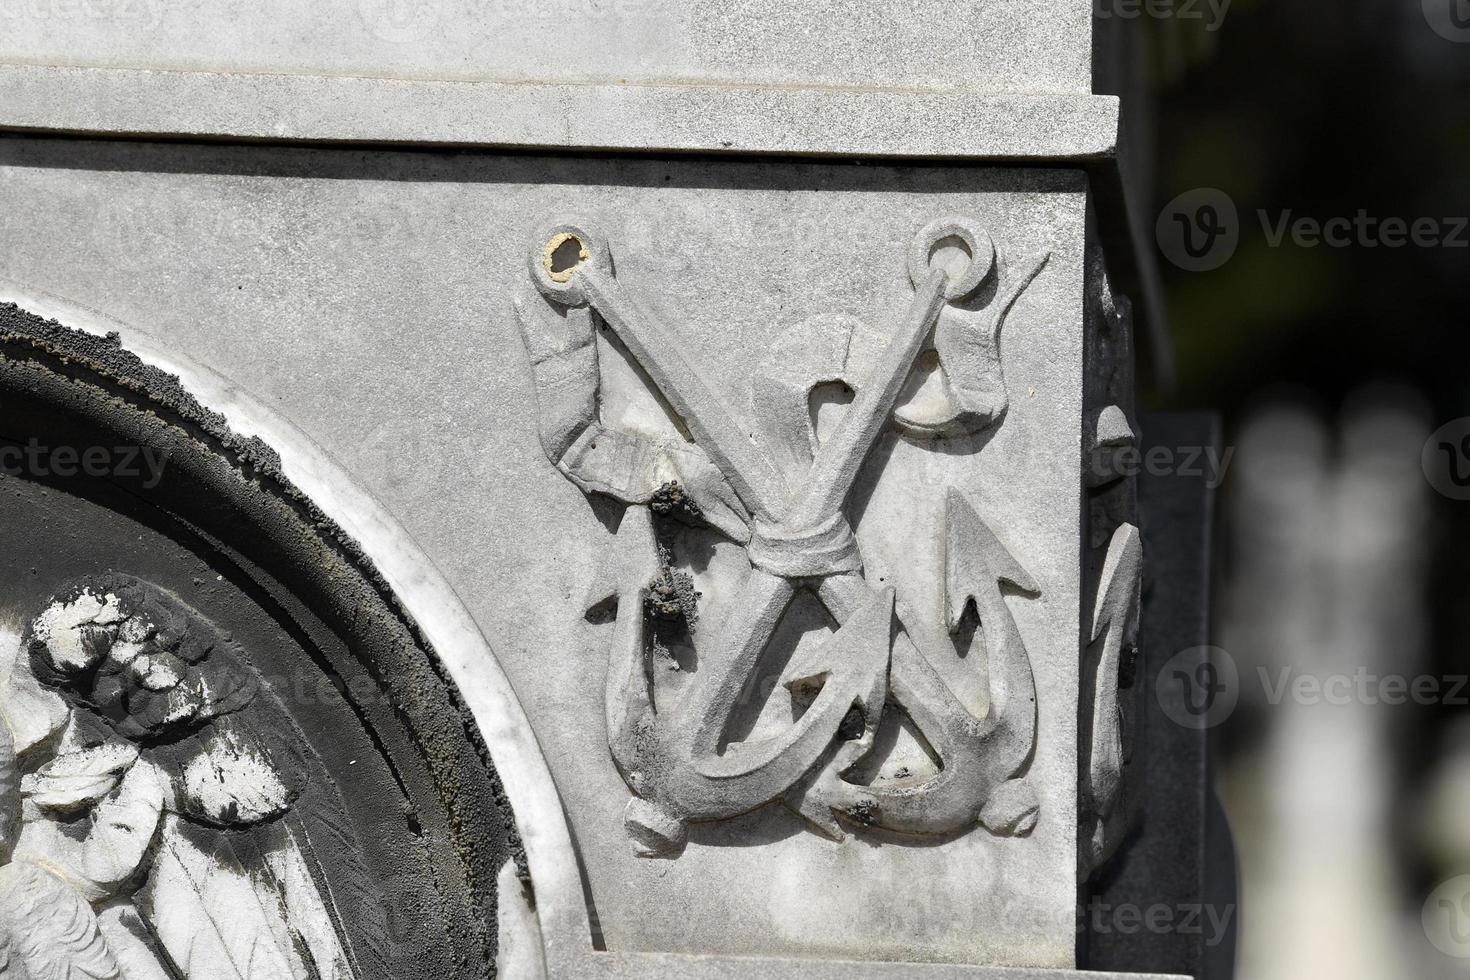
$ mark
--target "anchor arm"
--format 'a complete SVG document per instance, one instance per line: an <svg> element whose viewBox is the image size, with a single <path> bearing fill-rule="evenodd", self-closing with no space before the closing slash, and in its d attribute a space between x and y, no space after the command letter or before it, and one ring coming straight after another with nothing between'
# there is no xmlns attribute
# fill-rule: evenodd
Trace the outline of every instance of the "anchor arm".
<svg viewBox="0 0 1470 980"><path fill-rule="evenodd" d="M873 730L866 731L863 740L846 743L821 771L796 788L789 800L791 806L826 836L840 841L846 836L833 814L851 817L865 806L876 806L885 827L922 833L972 818L969 802L962 794L942 788L953 780L952 768L965 764L962 757L973 738L975 721L952 696L948 688L906 631L899 631L893 639L889 683L892 696L906 707L910 718L939 757L947 761L946 769L928 781L874 787L849 783L841 777L871 749ZM873 590L859 575L838 575L823 580L817 594L834 618L847 617L869 600ZM877 712L868 713L870 724L876 722Z"/></svg>
<svg viewBox="0 0 1470 980"><path fill-rule="evenodd" d="M1036 710L1034 680L1019 630L1001 592L1001 583L1009 583L1027 594L1038 595L1040 590L978 514L960 491L951 490L947 499L946 524L946 619L951 632L959 627L969 601L974 600L984 633L991 676L991 705L987 720L991 725L1011 716L1011 707L1016 704L1023 713L1028 709L1034 731Z"/></svg>
<svg viewBox="0 0 1470 980"><path fill-rule="evenodd" d="M674 730L674 743L690 747L686 756L669 758L663 784L653 792L662 808L681 821L735 816L782 796L827 753L848 711L855 706L872 713L881 703L892 622L893 590L872 593L806 666L798 666L791 686L821 682L821 692L796 724L777 737L729 745L722 755L716 748L745 678L795 591L789 580L754 569L741 593L747 604L733 608L722 642L734 649L724 651L709 693L696 696Z"/></svg>
<svg viewBox="0 0 1470 980"><path fill-rule="evenodd" d="M795 587L789 580L753 567L730 606L720 626L716 649L703 658L708 665L709 677L679 708L676 729L688 737L692 756L698 757L715 753L744 685L795 593Z"/></svg>

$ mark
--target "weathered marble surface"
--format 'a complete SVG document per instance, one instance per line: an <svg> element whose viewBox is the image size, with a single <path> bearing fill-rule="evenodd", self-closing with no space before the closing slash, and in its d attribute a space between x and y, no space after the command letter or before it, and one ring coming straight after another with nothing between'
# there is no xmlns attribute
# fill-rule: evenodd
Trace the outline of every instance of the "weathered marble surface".
<svg viewBox="0 0 1470 980"><path fill-rule="evenodd" d="M941 88L996 92L1090 93L1090 7L1067 0L1005 0L992 4L956 4L946 0L867 0L861 17L837 16L829 5L778 0L579 0L550 6L525 0L351 0L327 5L303 0L230 1L205 7L162 0L28 0L6 4L0 17L0 61L40 64L397 78L632 84L664 82L867 88Z"/></svg>
<svg viewBox="0 0 1470 980"><path fill-rule="evenodd" d="M763 153L1024 161L1043 159L1091 162L1110 160L1117 147L1119 100L1113 96L1045 92L987 93L943 89L914 91L749 86L574 84L555 82L469 82L209 71L188 72L0 63L0 128L47 129L81 134L500 146L689 151L714 154Z"/></svg>
<svg viewBox="0 0 1470 980"><path fill-rule="evenodd" d="M502 873L497 927L507 976L699 976L766 975L1064 977L1076 959L1078 883L1116 851L1137 817L1134 659L1143 563L1132 487L1115 456L1133 445L1131 307L1113 289L1139 290L1117 162L1119 99L1095 92L1092 9L1074 0L864 2L860 16L783 0L581 0L559 5L451 0L266 1L199 8L154 0L28 0L0 12L0 129L125 137L113 144L0 138L0 296L122 341L280 452L285 473L362 544L463 691L513 803L532 883ZM588 309L539 272L547 226L571 215L607 250ZM913 246L936 219L969 229L977 290L934 300L931 265L961 277L966 261L953 240ZM895 404L868 398L900 330L914 331ZM812 478L820 505L769 488L796 485L813 454L849 439L843 465ZM750 677L721 632L747 626L776 633ZM364 143L332 149L140 143L152 137ZM690 391L675 352L708 381L721 411ZM842 422L870 409L893 422L859 433ZM727 450L749 439L755 461L733 466ZM587 150L704 155L594 157ZM832 774L876 745L844 783Z"/></svg>
<svg viewBox="0 0 1470 980"><path fill-rule="evenodd" d="M1070 966L1075 938L1078 637L1092 625L1082 597L1081 533L1085 182L1080 173L824 165L722 165L265 150L244 160L227 150L59 144L5 142L6 279L18 288L104 311L152 346L207 366L287 417L376 498L436 564L489 638L545 750L586 871L592 933L607 949L811 955ZM1010 598L1041 691L1036 755L1028 770L1042 807L1030 837L998 838L978 829L934 848L870 832L834 844L774 807L699 832L677 860L641 860L629 848L621 823L628 792L607 754L601 686L610 624L588 623L582 601L609 532L585 498L548 464L537 436L528 370L510 300L524 286L526 245L549 217L571 210L595 215L617 246L619 280L662 318L736 404L746 404L752 355L813 314L843 312L891 324L913 294L905 260L912 235L931 218L957 212L979 220L1006 254L1052 253L1046 267L1013 308L1000 341L1009 407L1004 423L968 457L885 436L883 476L867 475L858 534L872 576L898 579L926 609L936 596L942 482L957 478L1038 583L1040 599ZM740 552L716 541L701 587L716 602ZM612 411L638 415L635 373L614 376Z"/></svg>

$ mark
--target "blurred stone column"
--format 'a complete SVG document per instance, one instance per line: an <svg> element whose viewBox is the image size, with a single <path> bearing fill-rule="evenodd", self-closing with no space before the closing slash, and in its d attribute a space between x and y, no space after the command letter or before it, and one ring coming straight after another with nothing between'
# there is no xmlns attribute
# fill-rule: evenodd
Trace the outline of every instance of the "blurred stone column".
<svg viewBox="0 0 1470 980"><path fill-rule="evenodd" d="M1306 975L1369 980L1412 975L1402 953L1403 893L1393 866L1394 833L1388 820L1395 791L1392 730L1415 706L1414 680L1424 669L1423 592L1425 547L1421 517L1426 490L1417 462L1426 426L1418 403L1403 392L1373 388L1354 397L1331 429L1313 412L1278 402L1260 410L1242 429L1228 516L1231 560L1223 641L1239 668L1244 712L1237 719L1249 739L1252 720L1260 738L1237 758L1226 780L1227 800L1237 821L1244 874L1241 980L1296 980Z"/></svg>

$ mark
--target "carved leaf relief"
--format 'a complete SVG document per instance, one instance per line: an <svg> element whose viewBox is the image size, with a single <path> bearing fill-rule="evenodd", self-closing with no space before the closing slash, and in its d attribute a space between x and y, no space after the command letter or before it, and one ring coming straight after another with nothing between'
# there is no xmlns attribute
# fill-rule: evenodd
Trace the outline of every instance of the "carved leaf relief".
<svg viewBox="0 0 1470 980"><path fill-rule="evenodd" d="M357 975L324 883L314 874L310 843L294 810L304 786L304 741L289 721L259 701L260 683L243 654L194 611L171 594L129 576L109 575L83 581L58 595L35 619L0 688L0 973L8 978L160 980L234 978L254 980L347 980ZM33 705L48 709L39 716L23 716Z"/></svg>

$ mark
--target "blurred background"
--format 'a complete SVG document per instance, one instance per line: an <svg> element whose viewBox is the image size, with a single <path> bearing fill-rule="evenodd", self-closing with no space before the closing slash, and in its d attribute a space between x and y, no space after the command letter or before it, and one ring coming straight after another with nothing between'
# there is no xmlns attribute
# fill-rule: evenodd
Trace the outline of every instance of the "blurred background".
<svg viewBox="0 0 1470 980"><path fill-rule="evenodd" d="M1151 200L1141 209L1157 246L1173 346L1175 383L1157 385L1145 408L1221 410L1226 446L1234 449L1217 502L1215 641L1238 669L1240 704L1218 728L1221 792L1238 840L1243 888L1240 980L1470 977L1470 807L1470 554L1470 207L1470 4L1463 0L1241 0L1188 17L1180 1L1137 20L1146 42L1136 63L1154 104L1134 127ZM1197 237L1185 252L1171 230L1181 209Z"/></svg>

